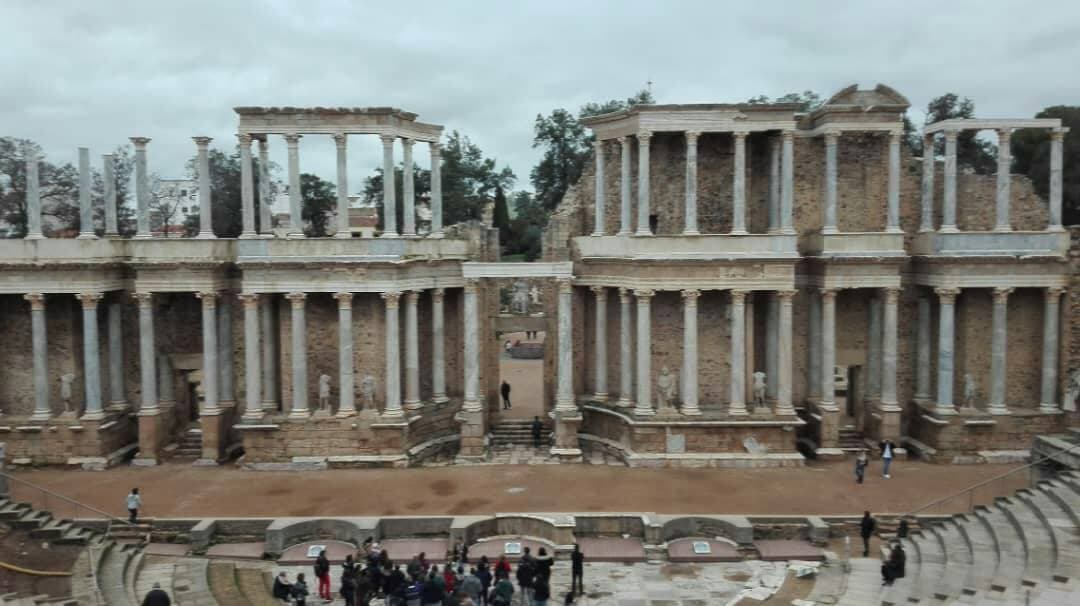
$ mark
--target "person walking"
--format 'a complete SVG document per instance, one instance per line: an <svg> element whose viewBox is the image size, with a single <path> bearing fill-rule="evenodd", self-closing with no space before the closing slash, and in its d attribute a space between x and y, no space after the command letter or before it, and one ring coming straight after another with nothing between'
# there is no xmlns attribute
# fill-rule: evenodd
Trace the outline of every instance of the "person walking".
<svg viewBox="0 0 1080 606"><path fill-rule="evenodd" d="M511 387L509 383L505 380L503 380L500 387L500 391L503 402L503 410L511 409L511 405L510 398Z"/></svg>
<svg viewBox="0 0 1080 606"><path fill-rule="evenodd" d="M583 567L585 556L581 551L579 545L575 544L574 549L571 555L572 580L571 589L571 594L576 590L579 596L583 594Z"/></svg>
<svg viewBox="0 0 1080 606"><path fill-rule="evenodd" d="M873 534L876 528L876 520L871 515L869 511L864 511L864 515L860 523L860 535L862 539L864 548L863 553L863 557L869 557L869 541Z"/></svg>
<svg viewBox="0 0 1080 606"><path fill-rule="evenodd" d="M292 585L291 592L293 598L296 606L306 606L306 599L309 594L305 579L305 575L300 572L297 576L296 582Z"/></svg>
<svg viewBox="0 0 1080 606"><path fill-rule="evenodd" d="M883 464L883 478L890 479L889 469L893 459L895 448L895 444L890 440L887 439L881 442L881 456Z"/></svg>
<svg viewBox="0 0 1080 606"><path fill-rule="evenodd" d="M330 564L326 554L326 550L322 550L316 560L314 567L314 573L318 582L318 596L324 600L331 601L332 599L330 587Z"/></svg>
<svg viewBox="0 0 1080 606"><path fill-rule="evenodd" d="M166 592L161 587L160 583L154 583L151 590L145 596L141 606L171 606L171 600Z"/></svg>
<svg viewBox="0 0 1080 606"><path fill-rule="evenodd" d="M862 484L864 481L865 470L868 464L868 457L865 449L860 449L855 458L855 476L857 484Z"/></svg>
<svg viewBox="0 0 1080 606"><path fill-rule="evenodd" d="M136 523L138 512L141 506L141 498L138 487L130 489L131 491L126 498L126 507L129 513L129 521L132 525Z"/></svg>
<svg viewBox="0 0 1080 606"><path fill-rule="evenodd" d="M543 425L538 416L534 416L534 420L531 425L531 429L534 448L540 448L541 444L541 434L542 436Z"/></svg>

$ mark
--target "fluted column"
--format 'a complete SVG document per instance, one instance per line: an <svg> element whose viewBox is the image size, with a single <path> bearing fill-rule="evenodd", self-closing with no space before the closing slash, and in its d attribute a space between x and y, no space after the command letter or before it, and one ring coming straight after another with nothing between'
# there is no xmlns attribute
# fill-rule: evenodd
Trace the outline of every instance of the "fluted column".
<svg viewBox="0 0 1080 606"><path fill-rule="evenodd" d="M806 400L811 401L820 401L822 391L821 386L821 302L820 293L816 290L810 289L805 292L809 303L809 311L807 341L807 389Z"/></svg>
<svg viewBox="0 0 1080 606"><path fill-rule="evenodd" d="M396 213L396 184L394 160L394 145L395 137L391 135L381 135L380 139L383 147L383 230L382 237L394 238L398 237L398 231Z"/></svg>
<svg viewBox="0 0 1080 606"><path fill-rule="evenodd" d="M1011 129L1006 128L997 130L998 140L998 149L996 182L995 225L994 231L1003 232L1011 231L1010 216L1011 184Z"/></svg>
<svg viewBox="0 0 1080 606"><path fill-rule="evenodd" d="M881 393L880 399L883 408L892 408L897 406L897 375L898 345L898 307L900 290L896 288L885 288L883 294L884 305L883 314L882 348Z"/></svg>
<svg viewBox="0 0 1080 606"><path fill-rule="evenodd" d="M931 342L931 302L929 296L919 296L918 300L916 374L915 399L920 400L929 400L931 396L931 374L930 370Z"/></svg>
<svg viewBox="0 0 1080 606"><path fill-rule="evenodd" d="M103 297L102 293L90 292L76 295L82 304L83 312L83 340L84 362L85 404L83 419L92 420L102 419L104 415L102 408L101 379L98 327L98 303Z"/></svg>
<svg viewBox="0 0 1080 606"><path fill-rule="evenodd" d="M764 294L767 303L766 312L765 359L765 371L767 376L766 393L766 400L775 400L777 396L778 381L777 380L779 359L778 355L779 343L779 298L777 294L772 293Z"/></svg>
<svg viewBox="0 0 1080 606"><path fill-rule="evenodd" d="M292 406L289 417L294 418L307 418L310 414L308 403L308 383L307 350L305 307L306 293L300 292L291 292L284 296L291 303L291 346L292 386Z"/></svg>
<svg viewBox="0 0 1080 606"><path fill-rule="evenodd" d="M219 367L217 337L217 316L216 309L218 296L216 292L197 292L195 296L201 300L202 308L203 366L202 370L203 380L204 403L201 414L206 415L220 414L218 385L219 377Z"/></svg>
<svg viewBox="0 0 1080 606"><path fill-rule="evenodd" d="M934 229L933 217L934 195L934 183L936 166L934 142L934 134L928 134L923 137L923 162L922 175L920 232L928 232Z"/></svg>
<svg viewBox="0 0 1080 606"><path fill-rule="evenodd" d="M956 413L953 402L954 374L954 336L955 300L961 290L953 288L936 288L935 292L939 298L938 369L937 398L937 412L943 414L949 414Z"/></svg>
<svg viewBox="0 0 1080 606"><path fill-rule="evenodd" d="M446 394L445 367L445 316L444 307L445 289L437 288L432 291L432 358L433 362L432 375L432 400L436 403L442 403L449 400Z"/></svg>
<svg viewBox="0 0 1080 606"><path fill-rule="evenodd" d="M1069 132L1069 128L1057 128L1051 131L1049 194L1049 211L1048 230L1059 231L1063 229L1062 222L1063 144L1064 135Z"/></svg>
<svg viewBox="0 0 1080 606"><path fill-rule="evenodd" d="M102 156L103 162L104 212L105 224L105 237L110 238L115 238L119 236L117 209L116 186L115 167L113 154L105 154Z"/></svg>
<svg viewBox="0 0 1080 606"><path fill-rule="evenodd" d="M882 360L882 300L871 291L870 298L868 302L868 333L867 344L866 395L867 399L872 400L879 398L881 394Z"/></svg>
<svg viewBox="0 0 1080 606"><path fill-rule="evenodd" d="M268 413L276 412L279 408L279 395L280 387L278 346L279 340L279 327L277 321L278 315L277 302L273 293L266 293L261 299L261 311L260 318L262 338L262 368L263 372L262 383L262 409Z"/></svg>
<svg viewBox="0 0 1080 606"><path fill-rule="evenodd" d="M349 292L337 292L333 296L338 303L339 403L337 417L344 417L353 416L356 412L354 390L354 380L353 357L354 347L352 327L353 293Z"/></svg>
<svg viewBox="0 0 1080 606"><path fill-rule="evenodd" d="M835 349L835 314L837 291L833 289L821 289L821 300L821 394L820 407L824 410L836 410L835 397L835 365L836 360Z"/></svg>
<svg viewBox="0 0 1080 606"><path fill-rule="evenodd" d="M730 378L729 382L730 392L729 414L736 415L743 415L747 414L745 399L745 380L746 358L745 348L746 326L746 315L745 304L747 291L739 290L730 290L731 300L729 311L730 331Z"/></svg>
<svg viewBox="0 0 1080 606"><path fill-rule="evenodd" d="M770 136L768 140L769 156L770 163L769 168L768 210L768 233L776 233L780 225L780 207L781 185L780 177L781 165L781 149L779 137Z"/></svg>
<svg viewBox="0 0 1080 606"><path fill-rule="evenodd" d="M957 146L958 130L947 130L944 132L945 138L945 157L944 180L943 215L940 231L947 232L957 232L956 221L957 164Z"/></svg>
<svg viewBox="0 0 1080 606"><path fill-rule="evenodd" d="M596 297L595 318L595 358L594 362L595 382L595 391L594 398L599 401L606 402L608 397L607 382L607 339L606 335L607 321L607 288L602 286L595 286L590 288Z"/></svg>
<svg viewBox="0 0 1080 606"><path fill-rule="evenodd" d="M242 220L242 231L238 238L245 239L257 238L256 225L255 190L251 151L251 144L252 138L250 134L238 134L238 138L240 150L241 182Z"/></svg>
<svg viewBox="0 0 1080 606"><path fill-rule="evenodd" d="M619 288L620 310L620 395L616 405L620 407L632 407L634 402L633 389L633 362L632 358L633 344L633 326L631 317L632 309L632 297L630 291L625 288Z"/></svg>
<svg viewBox="0 0 1080 606"><path fill-rule="evenodd" d="M685 133L687 149L686 154L685 199L685 207L684 214L685 218L684 235L699 235L697 212L697 180L698 144L699 132L689 131Z"/></svg>
<svg viewBox="0 0 1080 606"><path fill-rule="evenodd" d="M149 292L137 292L132 295L137 302L139 321L140 383L141 393L140 414L156 414L159 408L157 382L157 353L155 339L153 294Z"/></svg>
<svg viewBox="0 0 1080 606"><path fill-rule="evenodd" d="M146 148L151 139L144 137L133 137L129 138L134 146L136 200L137 204L136 217L137 229L135 239L144 239L151 238L149 219L149 212L150 198L148 177Z"/></svg>
<svg viewBox="0 0 1080 606"><path fill-rule="evenodd" d="M901 161L901 143L902 131L889 132L889 164L887 196L887 213L886 232L901 233L900 222L900 183Z"/></svg>
<svg viewBox="0 0 1080 606"><path fill-rule="evenodd" d="M558 353L556 410L568 412L577 412L577 407L573 390L573 337L572 333L573 285L569 279L559 279L558 284Z"/></svg>
<svg viewBox="0 0 1080 606"><path fill-rule="evenodd" d="M413 139L402 138L403 156L403 237L416 237L415 217L415 200L413 174L414 170L412 154Z"/></svg>
<svg viewBox="0 0 1080 606"><path fill-rule="evenodd" d="M632 168L631 157L632 149L629 137L623 136L618 138L620 146L620 227L617 235L630 235L632 231L632 200L631 191L632 177L631 172Z"/></svg>
<svg viewBox="0 0 1080 606"><path fill-rule="evenodd" d="M418 340L418 305L419 291L410 291L405 294L405 407L409 410L418 410L422 408L420 396Z"/></svg>
<svg viewBox="0 0 1080 606"><path fill-rule="evenodd" d="M637 392L634 415L654 415L651 399L652 378L651 373L651 299L654 295L654 291L646 289L633 290L637 300L637 362L636 366L637 382Z"/></svg>
<svg viewBox="0 0 1080 606"><path fill-rule="evenodd" d="M431 229L430 236L436 238L444 237L443 226L443 209L441 167L441 147L439 142L430 142L429 146L430 150L430 191L431 217Z"/></svg>
<svg viewBox="0 0 1080 606"><path fill-rule="evenodd" d="M733 136L734 156L733 195L733 205L732 234L743 234L748 233L746 227L746 204L745 181L746 171L745 152L747 132L734 132Z"/></svg>
<svg viewBox="0 0 1080 606"><path fill-rule="evenodd" d="M795 233L793 225L794 185L794 132L787 130L782 132L782 184L780 214L781 232L787 234Z"/></svg>
<svg viewBox="0 0 1080 606"><path fill-rule="evenodd" d="M51 407L49 397L48 359L47 334L45 295L38 293L28 293L22 297L30 303L32 338L33 360L34 409L31 419L35 421L47 421L51 416Z"/></svg>
<svg viewBox="0 0 1080 606"><path fill-rule="evenodd" d="M213 138L202 136L192 138L197 147L198 190L200 207L199 222L199 230L196 237L202 239L212 239L216 237L212 227L212 192L210 182L210 168L208 152L208 146Z"/></svg>
<svg viewBox="0 0 1080 606"><path fill-rule="evenodd" d="M404 414L401 403L400 368L400 347L399 343L400 323L399 314L400 292L385 292L381 295L385 303L385 360L386 366L384 415L391 416L400 416Z"/></svg>
<svg viewBox="0 0 1080 606"><path fill-rule="evenodd" d="M1008 371L1007 358L1007 308L1008 296L1013 292L1013 288L994 288L993 295L991 360L991 391L987 410L992 414L1008 414L1006 403L1006 379Z"/></svg>
<svg viewBox="0 0 1080 606"><path fill-rule="evenodd" d="M840 133L835 131L825 132L824 138L825 146L825 183L823 233L829 234L838 232L837 211L838 152L838 141Z"/></svg>
<svg viewBox="0 0 1080 606"><path fill-rule="evenodd" d="M123 333L123 320L122 315L123 305L115 300L107 305L107 334L109 362L109 411L126 411L128 406L125 393L124 376Z"/></svg>
<svg viewBox="0 0 1080 606"><path fill-rule="evenodd" d="M479 316L479 281L474 279L466 279L464 290L464 352L465 372L463 409L474 412L482 411L479 396L480 351Z"/></svg>
<svg viewBox="0 0 1080 606"><path fill-rule="evenodd" d="M259 311L259 294L241 294L237 296L242 303L244 308L245 400L244 420L256 421L262 417L262 375L260 367L261 361L261 343Z"/></svg>
<svg viewBox="0 0 1080 606"><path fill-rule="evenodd" d="M45 238L42 231L39 169L40 161L32 145L28 145L24 152L26 159L26 200L27 228L26 239L34 240ZM105 185L108 187L108 180Z"/></svg>
<svg viewBox="0 0 1080 606"><path fill-rule="evenodd" d="M641 236L653 235L650 226L650 148L651 132L643 131L637 134L639 158L638 169L638 222L635 234Z"/></svg>
<svg viewBox="0 0 1080 606"><path fill-rule="evenodd" d="M219 405L223 408L231 408L235 406L234 370L233 357L232 304L228 297L223 297L218 305L217 312L218 329L217 336L219 371Z"/></svg>
<svg viewBox="0 0 1080 606"><path fill-rule="evenodd" d="M594 150L595 172L594 186L594 195L595 199L594 206L594 223L593 236L602 236L605 232L605 214L606 192L604 147L604 141L598 138L593 142Z"/></svg>
<svg viewBox="0 0 1080 606"><path fill-rule="evenodd" d="M1040 410L1044 412L1058 412L1057 388L1059 345L1058 339L1060 314L1060 298L1065 289L1059 288L1047 288L1045 292L1045 302L1042 361Z"/></svg>
<svg viewBox="0 0 1080 606"><path fill-rule="evenodd" d="M779 327L778 331L779 343L777 354L778 377L776 379L777 389L775 413L779 415L795 415L792 399L793 361L793 301L796 291L792 290L783 290L778 292L776 296L779 301Z"/></svg>
<svg viewBox="0 0 1080 606"><path fill-rule="evenodd" d="M260 135L258 141L259 200L259 233L265 236L271 236L273 232L271 189L269 170L268 140L266 135Z"/></svg>
<svg viewBox="0 0 1080 606"><path fill-rule="evenodd" d="M77 239L96 239L93 221L93 210L91 192L91 183L89 149L81 146L78 150L79 178L79 190L80 228Z"/></svg>
<svg viewBox="0 0 1080 606"><path fill-rule="evenodd" d="M343 133L335 133L333 137L336 149L336 217L337 225L335 237L340 238L351 238L349 219L348 186L347 161L347 135Z"/></svg>
<svg viewBox="0 0 1080 606"><path fill-rule="evenodd" d="M698 302L701 292L695 289L686 289L681 292L684 304L683 363L682 372L682 414L694 416L702 414L699 407L698 363Z"/></svg>
<svg viewBox="0 0 1080 606"><path fill-rule="evenodd" d="M303 238L302 197L299 152L298 145L301 135L292 134L285 136L287 146L289 179L290 224L287 231L287 238Z"/></svg>

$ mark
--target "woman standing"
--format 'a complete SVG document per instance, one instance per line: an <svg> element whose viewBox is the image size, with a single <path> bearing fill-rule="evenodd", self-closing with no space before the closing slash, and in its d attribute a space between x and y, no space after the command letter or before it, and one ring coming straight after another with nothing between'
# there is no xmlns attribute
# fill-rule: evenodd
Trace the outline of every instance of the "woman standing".
<svg viewBox="0 0 1080 606"><path fill-rule="evenodd" d="M314 567L314 573L318 580L318 596L324 600L331 601L332 599L330 587L330 564L326 554L326 550L322 550L316 560Z"/></svg>

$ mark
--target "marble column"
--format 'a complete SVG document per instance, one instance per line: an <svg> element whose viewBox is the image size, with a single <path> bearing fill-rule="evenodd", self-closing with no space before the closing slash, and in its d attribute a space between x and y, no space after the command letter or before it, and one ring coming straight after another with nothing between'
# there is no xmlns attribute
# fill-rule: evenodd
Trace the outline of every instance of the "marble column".
<svg viewBox="0 0 1080 606"><path fill-rule="evenodd" d="M244 342L245 364L244 370L245 382L245 407L243 418L248 421L256 421L262 418L263 411L262 396L262 375L260 367L262 350L261 343L259 309L259 294L241 294L237 296L244 306Z"/></svg>
<svg viewBox="0 0 1080 606"><path fill-rule="evenodd" d="M746 166L745 155L747 132L733 132L734 169L733 180L733 213L731 234L748 234L746 227L746 197L745 186Z"/></svg>
<svg viewBox="0 0 1080 606"><path fill-rule="evenodd" d="M684 214L685 222L683 235L699 235L697 212L697 176L698 154L698 139L701 133L693 131L685 132L686 144L685 206Z"/></svg>
<svg viewBox="0 0 1080 606"><path fill-rule="evenodd" d="M383 147L383 230L382 237L389 238L398 238L398 232L396 212L396 176L394 158L394 147L395 137L391 135L381 135L380 139Z"/></svg>
<svg viewBox="0 0 1080 606"><path fill-rule="evenodd" d="M335 133L333 137L336 149L336 219L337 223L335 237L340 238L351 238L349 219L348 184L347 163L347 133Z"/></svg>
<svg viewBox="0 0 1080 606"><path fill-rule="evenodd" d="M216 237L213 231L212 222L212 192L210 180L210 168L208 152L208 145L213 139L209 137L192 137L197 146L198 193L199 197L199 230L196 237L202 239L212 239ZM243 186L243 177L241 181Z"/></svg>
<svg viewBox="0 0 1080 606"><path fill-rule="evenodd" d="M34 410L30 420L37 421L47 421L52 414L49 396L48 355L45 295L38 293L28 293L22 297L30 303L31 317L33 364Z"/></svg>
<svg viewBox="0 0 1080 606"><path fill-rule="evenodd" d="M577 406L573 389L573 337L572 333L573 285L569 279L559 279L558 284L558 328L557 391L556 410L566 412L577 412Z"/></svg>
<svg viewBox="0 0 1080 606"><path fill-rule="evenodd" d="M887 214L886 231L892 233L898 233L902 231L900 227L900 188L901 166L901 143L902 131L889 132L889 165L887 195Z"/></svg>
<svg viewBox="0 0 1080 606"><path fill-rule="evenodd" d="M146 146L152 139L144 137L132 137L128 139L134 144L136 203L137 203L136 216L137 231L134 237L138 239L147 239L152 237L149 220L149 213L150 197L147 164Z"/></svg>
<svg viewBox="0 0 1080 606"><path fill-rule="evenodd" d="M596 139L593 144L595 165L594 194L595 199L594 206L594 223L593 236L601 236L605 234L605 214L606 192L606 184L604 168L605 161L604 154L604 141L600 139Z"/></svg>
<svg viewBox="0 0 1080 606"><path fill-rule="evenodd" d="M78 150L79 180L79 188L80 228L77 239L96 239L93 220L93 208L91 192L91 183L89 149L81 146Z"/></svg>
<svg viewBox="0 0 1080 606"><path fill-rule="evenodd" d="M921 215L919 231L924 232L933 231L934 227L933 217L934 197L934 183L936 167L934 140L934 134L928 134L923 137L923 159L921 197Z"/></svg>
<svg viewBox="0 0 1080 606"><path fill-rule="evenodd" d="M834 289L821 289L821 395L820 408L827 411L836 410L835 397L835 367L836 363L835 346L836 340L835 319L836 299L838 291Z"/></svg>
<svg viewBox="0 0 1080 606"><path fill-rule="evenodd" d="M793 219L794 191L794 132L786 129L782 134L782 178L780 208L780 218L781 232L787 234L794 234Z"/></svg>
<svg viewBox="0 0 1080 606"><path fill-rule="evenodd" d="M218 328L217 335L219 379L219 405L223 408L231 408L235 406L235 399L233 352L232 307L231 302L227 296L223 296L217 307L217 314Z"/></svg>
<svg viewBox="0 0 1080 606"><path fill-rule="evenodd" d="M291 304L291 353L292 389L292 405L289 417L300 419L308 418L310 414L308 399L307 337L305 311L306 292L290 292L284 296Z"/></svg>
<svg viewBox="0 0 1080 606"><path fill-rule="evenodd" d="M272 236L273 232L271 185L269 173L269 165L268 142L266 135L260 135L258 141L258 150L259 200L259 233L267 237Z"/></svg>
<svg viewBox="0 0 1080 606"><path fill-rule="evenodd" d="M762 293L766 300L766 304L765 369L767 379L766 388L766 399L771 401L777 398L778 378L779 325L779 296L774 293Z"/></svg>
<svg viewBox="0 0 1080 606"><path fill-rule="evenodd" d="M631 193L632 175L631 141L628 136L618 137L620 145L620 227L617 235L630 235L632 231L632 197Z"/></svg>
<svg viewBox="0 0 1080 606"><path fill-rule="evenodd" d="M28 145L24 151L26 158L26 197L27 231L25 239L35 240L45 238L42 231L39 169L40 161L33 146Z"/></svg>
<svg viewBox="0 0 1080 606"><path fill-rule="evenodd" d="M242 231L238 238L245 239L257 238L254 173L252 164L251 147L252 136L248 134L239 134L238 138L240 150L241 180L242 222Z"/></svg>
<svg viewBox="0 0 1080 606"><path fill-rule="evenodd" d="M1069 132L1069 128L1056 128L1051 131L1049 194L1049 211L1048 230L1059 231L1063 229L1062 222L1063 144L1064 135Z"/></svg>
<svg viewBox="0 0 1080 606"><path fill-rule="evenodd" d="M866 391L865 396L867 400L874 400L880 397L881 393L882 361L882 300L871 291L868 303L868 323L866 377Z"/></svg>
<svg viewBox="0 0 1080 606"><path fill-rule="evenodd" d="M1008 414L1006 402L1006 386L1008 369L1007 362L1007 308L1008 296L1013 292L1013 288L994 288L993 295L991 360L991 390L988 405L988 411L992 414Z"/></svg>
<svg viewBox="0 0 1080 606"><path fill-rule="evenodd" d="M404 413L401 402L400 346L399 342L400 330L399 305L402 292L391 291L382 293L385 304L385 323L384 327L385 335L385 396L384 415L391 416L402 416Z"/></svg>
<svg viewBox="0 0 1080 606"><path fill-rule="evenodd" d="M217 337L217 292L197 292L196 297L200 299L202 304L203 368L202 366L204 400L203 407L200 413L204 415L211 415L220 414L218 385L219 377L219 367Z"/></svg>
<svg viewBox="0 0 1080 606"><path fill-rule="evenodd" d="M86 420L99 420L104 418L102 405L100 360L99 351L98 320L98 303L103 297L102 293L89 292L76 295L82 304L83 312L83 337L85 400L85 409L82 418Z"/></svg>
<svg viewBox="0 0 1080 606"><path fill-rule="evenodd" d="M109 411L125 411L128 407L125 393L124 376L123 333L123 305L115 300L107 305L107 337L109 357Z"/></svg>
<svg viewBox="0 0 1080 606"><path fill-rule="evenodd" d="M157 362L158 390L159 396L158 403L158 407L163 409L172 408L176 405L174 378L174 370L171 357L163 353L158 357Z"/></svg>
<svg viewBox="0 0 1080 606"><path fill-rule="evenodd" d="M617 402L617 406L626 408L634 406L633 386L633 361L632 357L633 347L632 299L631 292L625 288L619 288L620 308L620 350L619 354L620 364L620 396Z"/></svg>
<svg viewBox="0 0 1080 606"><path fill-rule="evenodd" d="M441 165L441 148L439 142L429 142L430 152L430 191L431 217L431 237L442 238L444 234L443 229L443 211Z"/></svg>
<svg viewBox="0 0 1080 606"><path fill-rule="evenodd" d="M701 414L699 403L698 362L698 300L701 294L700 290L692 289L686 289L681 292L684 304L683 351L682 384L682 406L681 410L684 415L695 416Z"/></svg>
<svg viewBox="0 0 1080 606"><path fill-rule="evenodd" d="M1011 231L1010 216L1011 184L1011 138L1012 130L1007 128L997 130L998 142L997 173L996 177L995 220L994 231L1003 232Z"/></svg>
<svg viewBox="0 0 1080 606"><path fill-rule="evenodd" d="M260 320L263 343L261 352L263 373L262 380L262 409L269 414L278 411L280 403L279 398L280 387L278 347L279 335L277 301L274 293L265 293L261 298L260 305L261 309Z"/></svg>
<svg viewBox="0 0 1080 606"><path fill-rule="evenodd" d="M608 397L607 382L607 338L606 334L607 322L607 288L602 286L595 286L590 288L595 295L595 358L594 362L595 382L595 391L594 398L599 401L606 402Z"/></svg>
<svg viewBox="0 0 1080 606"><path fill-rule="evenodd" d="M651 132L643 131L637 134L639 158L638 167L638 221L635 235L644 236L653 235L650 226L650 148Z"/></svg>
<svg viewBox="0 0 1080 606"><path fill-rule="evenodd" d="M418 329L418 306L419 292L415 291L405 292L405 408L409 410L420 410L422 406L420 398L419 363L418 342L419 338Z"/></svg>
<svg viewBox="0 0 1080 606"><path fill-rule="evenodd" d="M793 361L793 301L796 291L792 290L781 290L775 295L779 300L779 327L778 334L779 338L777 370L778 374L776 379L777 387L775 413L779 415L795 415L792 399Z"/></svg>
<svg viewBox="0 0 1080 606"><path fill-rule="evenodd" d="M446 392L445 369L445 314L444 310L445 288L437 288L432 291L432 358L433 362L432 375L432 400L436 403L443 403L449 400Z"/></svg>
<svg viewBox="0 0 1080 606"><path fill-rule="evenodd" d="M299 150L298 145L301 135L292 134L285 136L287 146L288 160L289 188L290 222L286 236L290 238L303 238L302 195L300 172Z"/></svg>
<svg viewBox="0 0 1080 606"><path fill-rule="evenodd" d="M480 372L479 295L479 281L468 278L465 282L464 293L464 354L465 372L463 409L475 412L481 411L479 377Z"/></svg>
<svg viewBox="0 0 1080 606"><path fill-rule="evenodd" d="M730 330L730 394L729 415L746 415L745 372L746 364L745 341L746 334L745 305L747 291L739 290L730 290L731 302L729 310Z"/></svg>
<svg viewBox="0 0 1080 606"><path fill-rule="evenodd" d="M402 138L403 156L403 228L402 237L416 237L416 224L415 202L412 149L414 143L413 139Z"/></svg>
<svg viewBox="0 0 1080 606"><path fill-rule="evenodd" d="M806 296L809 302L809 310L807 344L808 361L807 366L807 390L806 399L810 401L820 401L821 395L821 302L820 293L813 289L806 290Z"/></svg>
<svg viewBox="0 0 1080 606"><path fill-rule="evenodd" d="M914 399L919 400L931 400L931 373L930 369L931 343L931 302L929 297L920 295L918 299L917 334L916 377Z"/></svg>
<svg viewBox="0 0 1080 606"><path fill-rule="evenodd" d="M643 416L654 415L651 399L652 378L651 373L651 299L654 295L654 291L647 289L638 289L633 291L637 301L637 362L636 366L637 382L637 393L634 414Z"/></svg>
<svg viewBox="0 0 1080 606"><path fill-rule="evenodd" d="M1065 289L1059 288L1046 288L1045 293L1045 310L1044 315L1040 411L1045 412L1055 412L1059 410L1057 397L1059 342L1060 298Z"/></svg>
<svg viewBox="0 0 1080 606"><path fill-rule="evenodd" d="M825 168L823 234L838 234L837 207L838 157L838 142L840 133L836 131L829 131L824 134L825 152Z"/></svg>
<svg viewBox="0 0 1080 606"><path fill-rule="evenodd" d="M768 199L768 233L776 233L779 228L780 201L781 189L780 174L781 156L780 141L778 137L770 136L768 140L769 156L770 163Z"/></svg>
<svg viewBox="0 0 1080 606"><path fill-rule="evenodd" d="M958 130L947 130L944 133L945 139L944 197L943 202L943 217L940 232L958 232L956 225L957 162L957 146Z"/></svg>
<svg viewBox="0 0 1080 606"><path fill-rule="evenodd" d="M339 394L338 417L347 417L356 414L354 383L354 344L352 327L353 293L344 291L332 295L338 304L338 334Z"/></svg>
<svg viewBox="0 0 1080 606"><path fill-rule="evenodd" d="M104 211L105 225L105 237L110 238L115 238L119 236L117 209L116 184L114 154L105 154L102 156L103 162Z"/></svg>
<svg viewBox="0 0 1080 606"><path fill-rule="evenodd" d="M137 302L138 312L140 366L140 385L141 391L140 414L154 414L158 411L159 405L158 399L157 353L155 338L153 293L147 292L137 292L132 295Z"/></svg>
<svg viewBox="0 0 1080 606"><path fill-rule="evenodd" d="M900 290L896 288L885 288L883 294L883 321L881 353L882 362L880 400L883 408L894 408L898 405L897 394L898 333L898 309Z"/></svg>
<svg viewBox="0 0 1080 606"><path fill-rule="evenodd" d="M935 292L939 298L938 368L937 395L937 413L942 414L951 414L955 413L953 401L954 349L954 335L955 301L961 290L954 288L935 288Z"/></svg>

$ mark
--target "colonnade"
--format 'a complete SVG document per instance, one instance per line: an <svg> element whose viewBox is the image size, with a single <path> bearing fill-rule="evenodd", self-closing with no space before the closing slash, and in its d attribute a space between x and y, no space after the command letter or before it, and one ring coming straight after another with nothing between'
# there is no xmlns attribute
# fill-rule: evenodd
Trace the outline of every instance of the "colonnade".
<svg viewBox="0 0 1080 606"><path fill-rule="evenodd" d="M823 135L825 151L825 171L823 205L823 224L822 233L827 234L839 234L837 206L838 196L838 147L843 130L826 130ZM900 209L901 131L894 130L889 132L888 152L886 232L901 233L900 220Z"/></svg>

